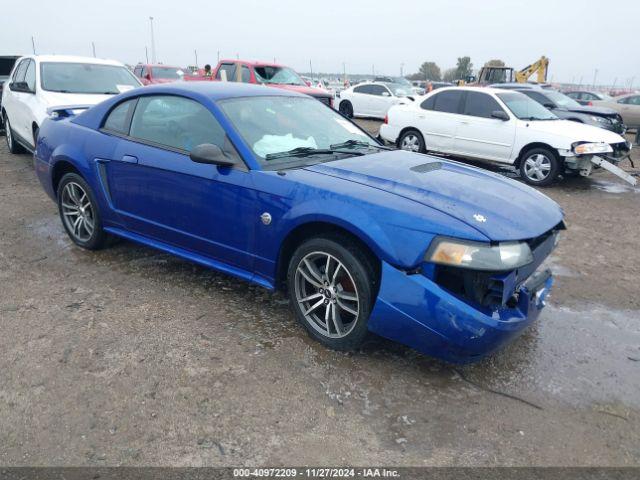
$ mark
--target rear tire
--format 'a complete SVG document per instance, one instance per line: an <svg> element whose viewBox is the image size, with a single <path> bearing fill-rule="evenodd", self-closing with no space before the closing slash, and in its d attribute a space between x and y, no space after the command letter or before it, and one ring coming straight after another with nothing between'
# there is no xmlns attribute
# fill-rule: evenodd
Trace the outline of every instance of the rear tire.
<svg viewBox="0 0 640 480"><path fill-rule="evenodd" d="M339 112L344 116L348 118L353 118L353 107L350 101L346 100L344 100L340 102L339 107Z"/></svg>
<svg viewBox="0 0 640 480"><path fill-rule="evenodd" d="M552 149L542 148L534 148L525 152L520 163L520 176L528 184L541 187L550 185L556 180L560 172L560 162L557 154Z"/></svg>
<svg viewBox="0 0 640 480"><path fill-rule="evenodd" d="M12 130L10 122L8 116L5 115L4 119L6 134L5 132L6 137L6 141L9 152L13 154L19 154L27 152L21 145L16 142L14 134Z"/></svg>
<svg viewBox="0 0 640 480"><path fill-rule="evenodd" d="M399 138L397 143L398 148L408 151L419 153L426 153L426 148L423 136L418 130L414 129L409 129L402 134Z"/></svg>
<svg viewBox="0 0 640 480"><path fill-rule="evenodd" d="M63 176L58 185L57 194L57 200L60 218L69 237L76 245L89 250L97 250L106 246L110 237L103 229L101 216L96 198L89 184L79 175L75 173L68 173Z"/></svg>
<svg viewBox="0 0 640 480"><path fill-rule="evenodd" d="M344 351L356 349L362 344L368 333L368 320L375 301L375 293L377 289L377 276L372 259L349 237L340 235L311 238L300 245L290 259L287 276L287 283L291 306L297 319L306 329L310 336L329 348Z"/></svg>

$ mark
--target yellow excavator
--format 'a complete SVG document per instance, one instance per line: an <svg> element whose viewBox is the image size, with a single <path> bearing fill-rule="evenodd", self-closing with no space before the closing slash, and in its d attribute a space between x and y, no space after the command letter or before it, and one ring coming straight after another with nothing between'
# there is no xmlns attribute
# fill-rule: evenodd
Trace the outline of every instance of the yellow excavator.
<svg viewBox="0 0 640 480"><path fill-rule="evenodd" d="M543 56L535 62L518 71L514 71L513 67L484 65L478 75L477 79L469 79L471 83L478 85L487 85L497 83L509 83L513 82L522 83L526 83L532 75L537 73L536 79L538 83L546 83L549 61L547 57Z"/></svg>

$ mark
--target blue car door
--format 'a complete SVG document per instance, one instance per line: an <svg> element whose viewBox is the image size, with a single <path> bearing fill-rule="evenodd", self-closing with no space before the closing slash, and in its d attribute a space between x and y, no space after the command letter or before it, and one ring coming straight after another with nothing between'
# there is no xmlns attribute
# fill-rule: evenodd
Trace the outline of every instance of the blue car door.
<svg viewBox="0 0 640 480"><path fill-rule="evenodd" d="M255 192L252 188L251 173L247 170L218 122L206 108L193 100L173 95L142 96L128 112L132 116L129 136L120 136L112 157L107 163L108 188L112 203L126 229L137 234L249 271L253 270L252 247L255 227L259 221L256 210ZM222 167L190 161L189 150L202 143L216 144L228 155L236 155L239 167ZM104 126L108 130L109 118Z"/></svg>

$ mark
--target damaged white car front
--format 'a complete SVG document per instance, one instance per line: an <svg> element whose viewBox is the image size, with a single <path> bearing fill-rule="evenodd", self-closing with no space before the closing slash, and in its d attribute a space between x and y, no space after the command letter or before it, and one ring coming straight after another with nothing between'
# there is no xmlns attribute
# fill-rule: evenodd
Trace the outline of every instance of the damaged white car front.
<svg viewBox="0 0 640 480"><path fill-rule="evenodd" d="M559 154L564 158L565 169L575 172L582 176L589 176L595 170L601 168L607 170L632 185L637 185L637 179L617 166L621 161L629 157L632 147L631 142L626 141L610 144L603 142L595 142L580 141L572 143L570 150L559 150Z"/></svg>

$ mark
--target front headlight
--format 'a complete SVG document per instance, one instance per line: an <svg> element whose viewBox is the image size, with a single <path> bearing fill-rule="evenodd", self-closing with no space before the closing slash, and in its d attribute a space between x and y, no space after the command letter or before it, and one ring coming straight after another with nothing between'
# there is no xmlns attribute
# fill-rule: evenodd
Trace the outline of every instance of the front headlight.
<svg viewBox="0 0 640 480"><path fill-rule="evenodd" d="M581 143L573 145L573 150L577 155L590 154L610 153L614 151L611 146L603 142L597 143Z"/></svg>
<svg viewBox="0 0 640 480"><path fill-rule="evenodd" d="M604 117L595 116L591 116L591 119L594 121L605 124L610 124L611 122L610 120Z"/></svg>
<svg viewBox="0 0 640 480"><path fill-rule="evenodd" d="M529 245L524 242L504 242L494 246L484 243L450 239L446 238L435 238L425 255L425 261L445 265L477 270L495 271L512 270L533 262L533 256Z"/></svg>

